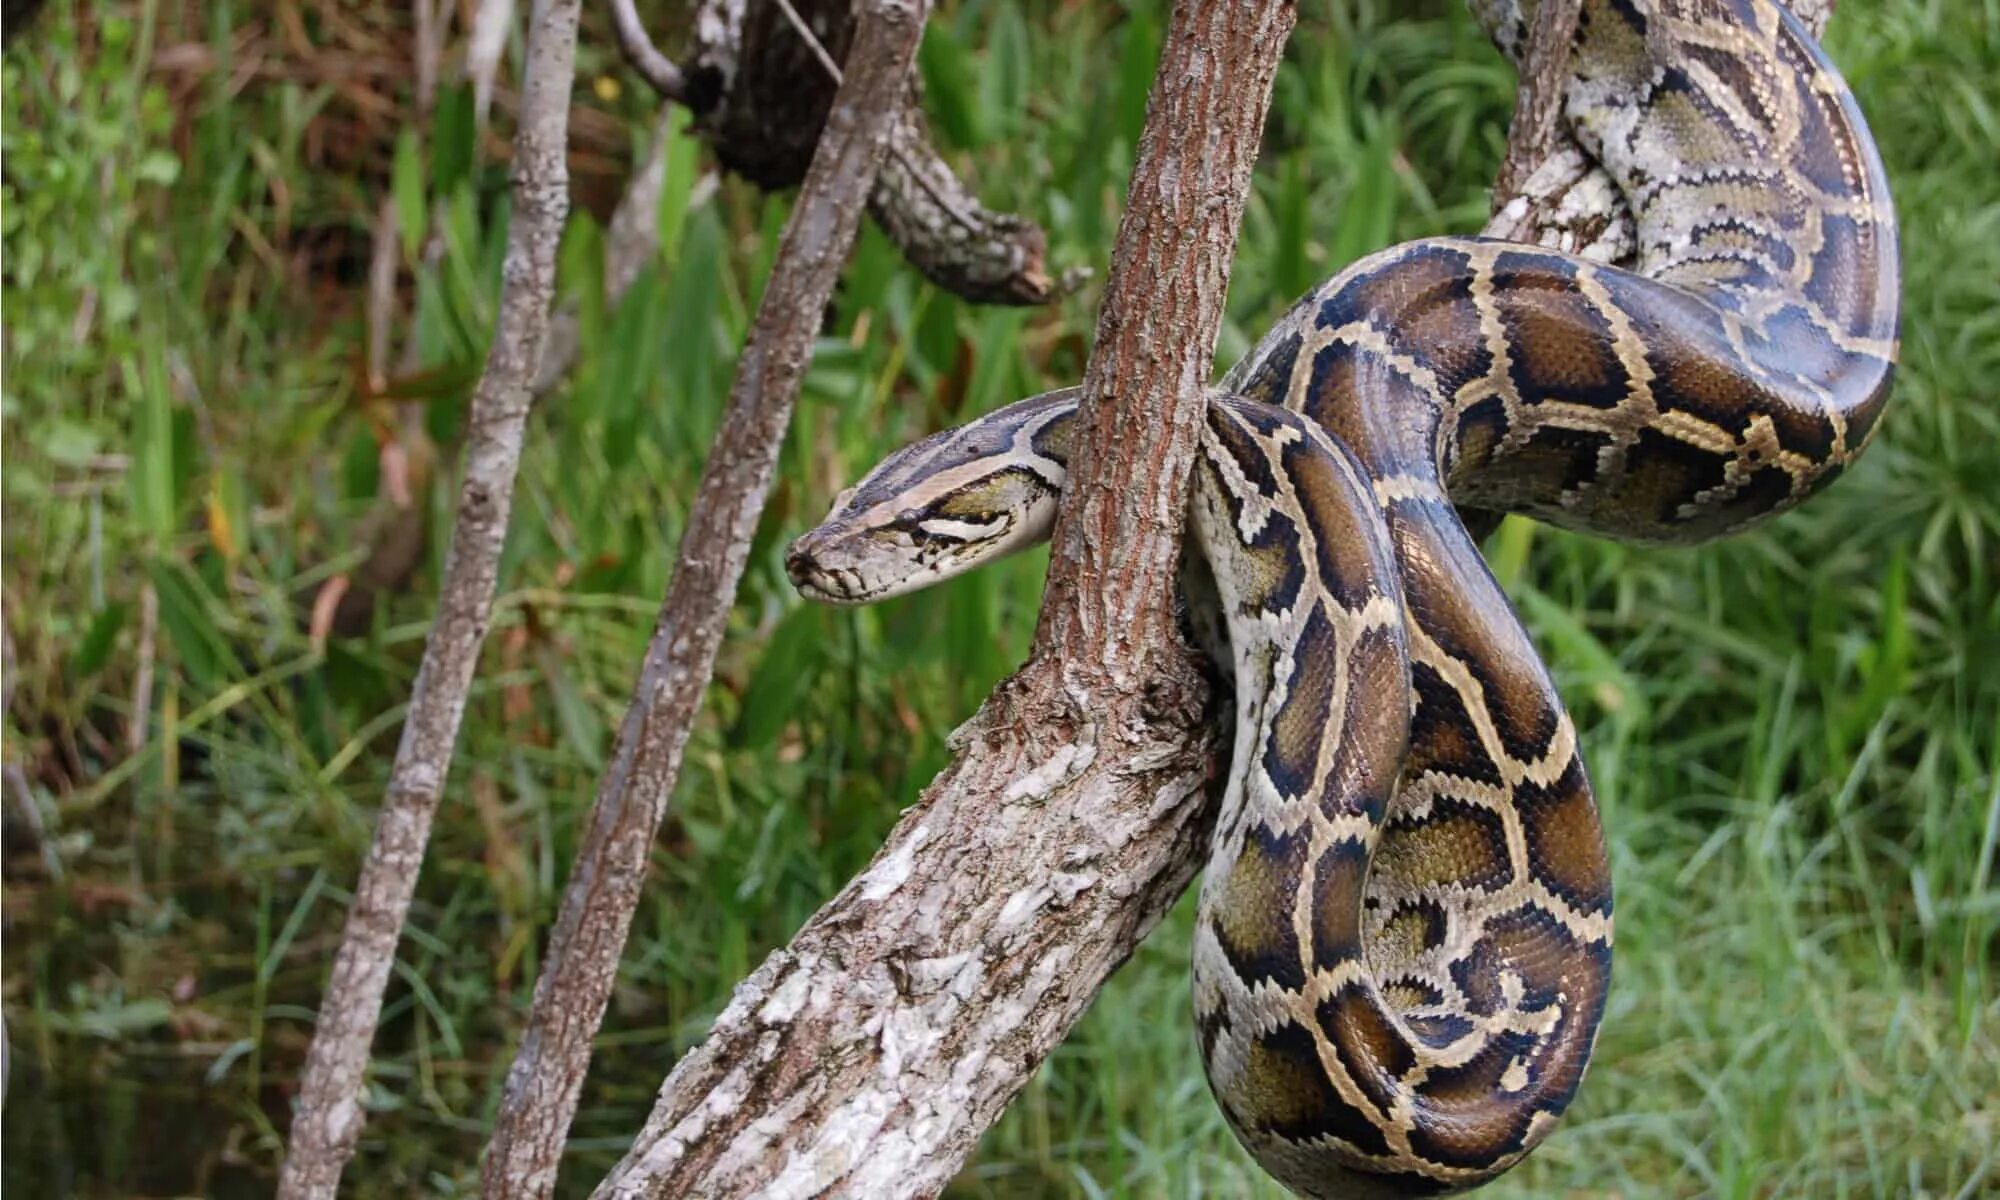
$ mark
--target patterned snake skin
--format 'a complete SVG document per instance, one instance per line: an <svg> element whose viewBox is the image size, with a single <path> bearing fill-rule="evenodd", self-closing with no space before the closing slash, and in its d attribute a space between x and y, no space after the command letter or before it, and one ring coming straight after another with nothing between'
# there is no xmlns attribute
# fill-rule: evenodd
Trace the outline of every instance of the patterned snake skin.
<svg viewBox="0 0 2000 1200"><path fill-rule="evenodd" d="M1656 543L1705 540L1790 508L1839 475L1872 436L1896 360L1899 280L1893 216L1880 164L1852 97L1802 26L1767 0L1585 0L1570 63L1565 113L1576 138L1616 182L1637 220L1638 261L1629 272L1540 248L1458 237L1410 242L1352 266L1300 302L1222 382L1200 442L1190 516L1191 622L1235 673L1235 759L1202 891L1194 952L1194 1010L1208 1079L1232 1128L1265 1169L1303 1196L1430 1194L1478 1185L1510 1167L1551 1131L1579 1085L1605 1004L1612 955L1611 880L1599 819L1568 715L1468 530L1511 510L1591 533ZM1076 396L1066 391L1023 402L900 451L839 499L826 522L795 543L787 566L806 595L851 604L905 592L1046 537L1063 483ZM1526 18L1488 0L1486 20Z"/></svg>

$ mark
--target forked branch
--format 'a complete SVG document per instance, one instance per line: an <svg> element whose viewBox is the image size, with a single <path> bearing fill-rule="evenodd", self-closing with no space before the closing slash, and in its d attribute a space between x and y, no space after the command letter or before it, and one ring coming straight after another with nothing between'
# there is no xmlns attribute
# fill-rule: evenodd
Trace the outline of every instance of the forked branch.
<svg viewBox="0 0 2000 1200"><path fill-rule="evenodd" d="M685 81L679 68L658 49L646 31L632 0L611 0L610 7L615 33L622 53L630 65L664 100L681 101L685 95Z"/></svg>
<svg viewBox="0 0 2000 1200"><path fill-rule="evenodd" d="M1112 262L1034 657L954 736L955 759L898 826L872 865L742 984L706 1040L674 1069L633 1149L598 1190L598 1196L927 1196L941 1191L982 1134L1192 878L1203 839L1204 794L1218 750L1204 683L1174 625L1172 593L1186 487L1233 251L1275 71L1295 12L1276 0L1179 0L1167 35Z"/></svg>

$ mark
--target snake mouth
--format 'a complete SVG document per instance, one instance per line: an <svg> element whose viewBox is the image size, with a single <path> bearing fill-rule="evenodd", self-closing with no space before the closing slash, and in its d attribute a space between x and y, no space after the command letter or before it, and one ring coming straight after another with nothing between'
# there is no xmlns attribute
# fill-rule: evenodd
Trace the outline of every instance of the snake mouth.
<svg viewBox="0 0 2000 1200"><path fill-rule="evenodd" d="M786 572L794 587L802 596L819 602L846 606L866 603L884 589L870 589L857 571L824 565L815 555L808 538L800 538L787 549L785 560Z"/></svg>

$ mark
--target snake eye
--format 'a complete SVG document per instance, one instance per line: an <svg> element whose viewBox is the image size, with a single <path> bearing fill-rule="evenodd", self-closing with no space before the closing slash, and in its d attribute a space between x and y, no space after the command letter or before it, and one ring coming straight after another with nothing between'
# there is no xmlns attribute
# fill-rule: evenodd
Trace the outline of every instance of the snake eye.
<svg viewBox="0 0 2000 1200"><path fill-rule="evenodd" d="M947 518L926 519L918 527L927 535L957 543L983 542L1005 532L1011 525L1011 518L1006 514L993 514L978 520L962 520Z"/></svg>

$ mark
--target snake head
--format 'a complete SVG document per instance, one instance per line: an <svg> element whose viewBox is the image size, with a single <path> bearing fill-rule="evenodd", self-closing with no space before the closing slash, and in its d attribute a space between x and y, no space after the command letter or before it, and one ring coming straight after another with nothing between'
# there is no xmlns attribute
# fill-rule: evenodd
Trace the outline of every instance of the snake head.
<svg viewBox="0 0 2000 1200"><path fill-rule="evenodd" d="M1064 391L1019 402L966 425L935 434L894 453L854 486L840 494L822 523L793 542L786 554L786 569L797 590L809 598L836 604L861 604L914 591L1026 547L1048 536L1066 473L1067 426L1074 407L1074 395Z"/></svg>

